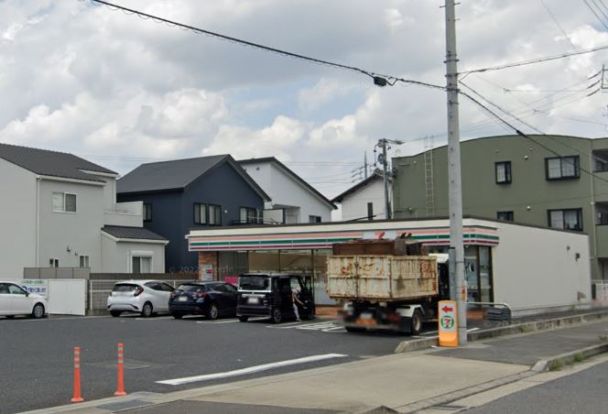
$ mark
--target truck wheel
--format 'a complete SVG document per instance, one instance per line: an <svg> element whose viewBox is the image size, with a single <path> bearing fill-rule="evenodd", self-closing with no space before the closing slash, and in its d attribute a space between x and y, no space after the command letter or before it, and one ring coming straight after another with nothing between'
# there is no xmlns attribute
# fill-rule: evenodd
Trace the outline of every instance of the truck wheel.
<svg viewBox="0 0 608 414"><path fill-rule="evenodd" d="M419 309L415 310L411 318L410 323L410 334L413 335L418 335L421 333L423 325L423 319L421 313Z"/></svg>

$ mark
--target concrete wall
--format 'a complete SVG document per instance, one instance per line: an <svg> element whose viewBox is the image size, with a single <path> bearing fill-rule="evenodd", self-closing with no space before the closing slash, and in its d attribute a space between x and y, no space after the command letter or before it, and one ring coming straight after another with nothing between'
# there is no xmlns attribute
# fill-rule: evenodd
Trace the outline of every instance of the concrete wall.
<svg viewBox="0 0 608 414"><path fill-rule="evenodd" d="M104 223L103 205L104 201L104 187L100 186L49 180L40 180L40 221L39 230L40 236L39 267L49 266L49 258L55 258L59 260L59 266L66 267L78 267L81 254L89 257L89 264L92 272L101 271L101 250L100 231ZM77 194L77 212L53 212L52 192L61 192Z"/></svg>
<svg viewBox="0 0 608 414"><path fill-rule="evenodd" d="M0 192L2 200L2 214L0 214L0 279L21 280L24 267L36 266L36 200L37 194L36 187L36 179L34 174L0 158Z"/></svg>
<svg viewBox="0 0 608 414"><path fill-rule="evenodd" d="M341 220L349 220L367 217L367 202L373 202L373 211L375 215L374 220L386 219L384 200L384 188L382 179L377 179L356 191L346 196L341 202L342 212Z"/></svg>
<svg viewBox="0 0 608 414"><path fill-rule="evenodd" d="M128 242L123 241L117 242L102 234L101 239L103 264L101 273L132 273L131 260L134 254L139 255L145 252L145 256L150 256L152 264L151 269L151 273L164 273L165 267L165 249L163 244L154 243Z"/></svg>
<svg viewBox="0 0 608 414"><path fill-rule="evenodd" d="M518 312L543 307L567 307L590 304L591 298L591 284L588 235L583 234L536 228L503 223L495 223L499 231L500 243L493 250L493 274L495 302L506 302Z"/></svg>

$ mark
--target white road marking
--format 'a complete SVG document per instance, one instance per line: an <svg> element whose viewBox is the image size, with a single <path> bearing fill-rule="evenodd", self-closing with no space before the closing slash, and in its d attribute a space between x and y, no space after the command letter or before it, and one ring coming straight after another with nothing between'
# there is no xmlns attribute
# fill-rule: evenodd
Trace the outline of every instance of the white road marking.
<svg viewBox="0 0 608 414"><path fill-rule="evenodd" d="M343 358L349 355L332 353L330 354L326 354L316 355L294 359L259 365L246 368L229 371L182 378L168 380L156 381L156 383L176 386L195 382L199 382L232 377L255 373L283 367L337 358Z"/></svg>
<svg viewBox="0 0 608 414"><path fill-rule="evenodd" d="M282 324L278 326L274 325L268 325L267 328L282 329L293 329L314 331L329 332L345 332L344 327L340 324L333 321L322 321L324 322L307 323L303 324L299 322L296 322L288 324Z"/></svg>

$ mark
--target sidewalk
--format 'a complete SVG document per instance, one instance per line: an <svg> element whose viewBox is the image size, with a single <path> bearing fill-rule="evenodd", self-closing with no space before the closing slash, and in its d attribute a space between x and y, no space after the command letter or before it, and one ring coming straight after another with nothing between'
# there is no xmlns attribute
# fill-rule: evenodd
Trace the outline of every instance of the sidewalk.
<svg viewBox="0 0 608 414"><path fill-rule="evenodd" d="M464 348L446 350L442 349L391 355L321 368L165 394L137 393L121 399L111 399L37 411L44 414L59 413L106 414L118 412L127 414L194 413L203 412L226 413L307 413L367 412L383 405L397 412L410 412L443 404L536 375L530 368L538 359L550 359L557 355L605 344L608 337L608 320L574 327L475 342Z"/></svg>

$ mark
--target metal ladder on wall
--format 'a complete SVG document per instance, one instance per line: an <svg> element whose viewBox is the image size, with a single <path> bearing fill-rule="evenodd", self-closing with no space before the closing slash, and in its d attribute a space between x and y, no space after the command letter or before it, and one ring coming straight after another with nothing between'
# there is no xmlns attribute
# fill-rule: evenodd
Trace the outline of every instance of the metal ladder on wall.
<svg viewBox="0 0 608 414"><path fill-rule="evenodd" d="M426 217L435 215L434 185L434 181L433 148L432 137L427 136L425 140L424 165L425 194Z"/></svg>

